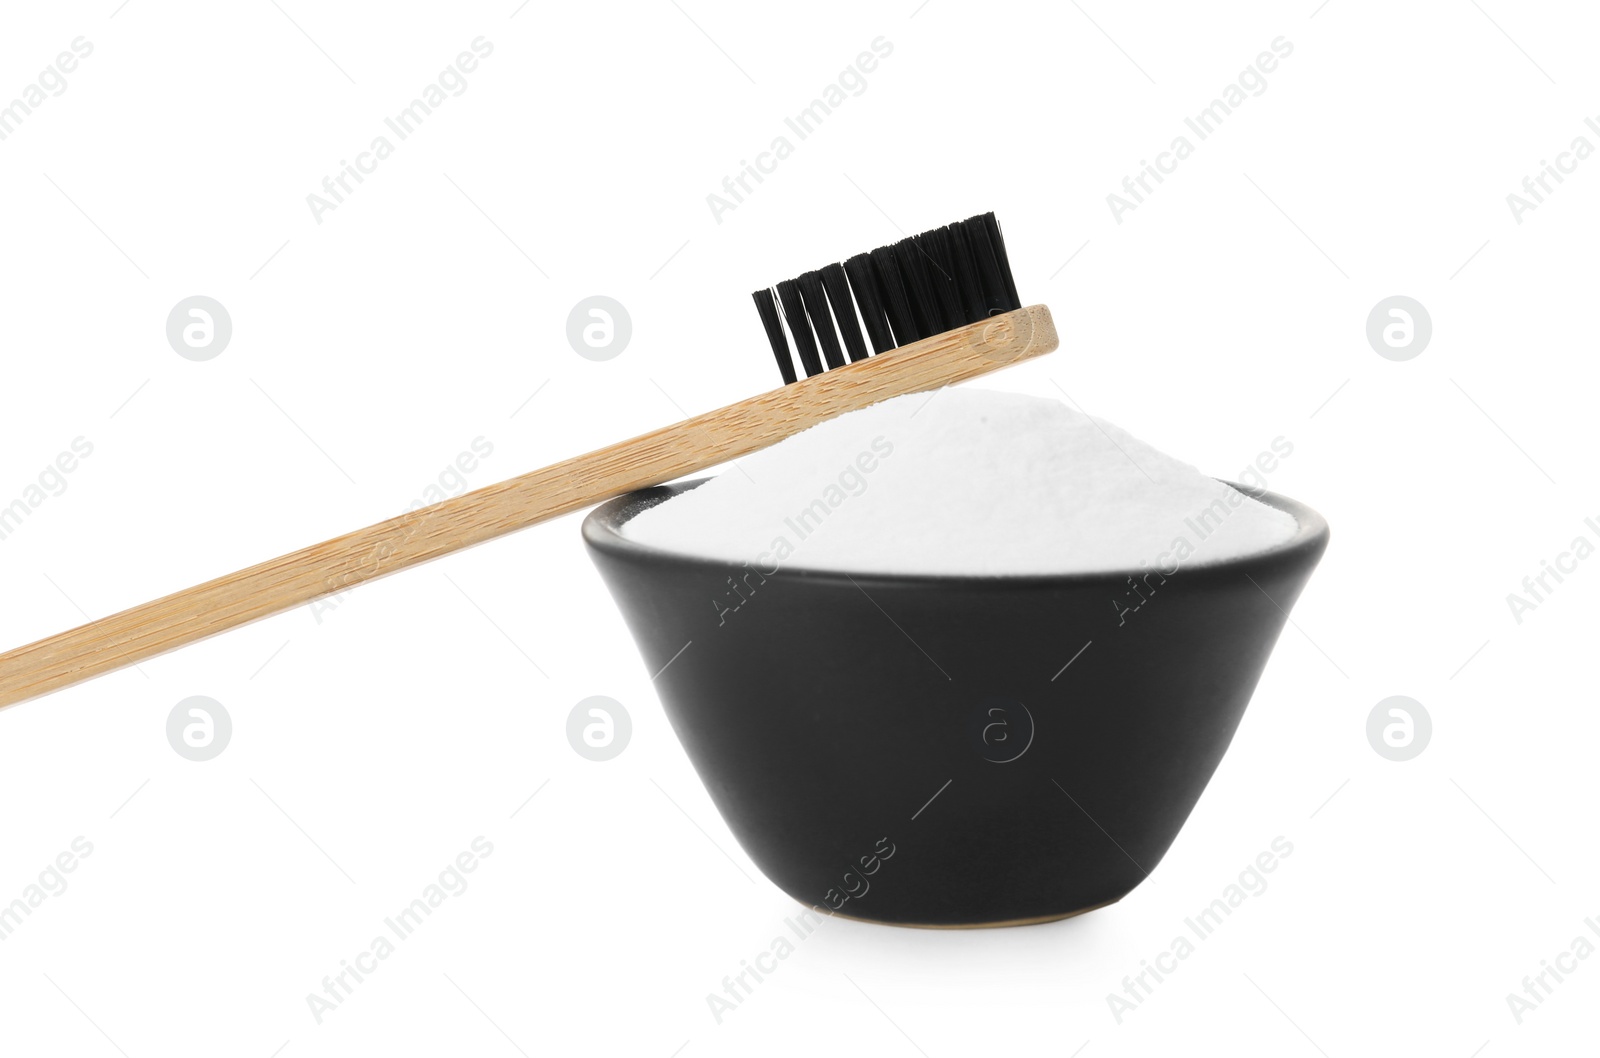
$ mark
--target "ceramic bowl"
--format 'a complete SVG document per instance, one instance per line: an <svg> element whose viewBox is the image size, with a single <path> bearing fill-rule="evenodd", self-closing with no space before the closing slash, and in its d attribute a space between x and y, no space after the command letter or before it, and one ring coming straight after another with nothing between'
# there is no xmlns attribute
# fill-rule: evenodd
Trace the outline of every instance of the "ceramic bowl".
<svg viewBox="0 0 1600 1058"><path fill-rule="evenodd" d="M1118 901L1156 869L1220 763L1291 609L1329 542L1324 518L1293 500L1260 491L1251 495L1296 517L1294 538L1248 557L1161 572L992 577L880 575L737 565L640 545L620 533L631 516L701 482L645 489L600 506L582 524L586 546L631 631L676 734L733 835L765 876L796 900L821 911L884 923L934 927L1013 925L1058 919Z"/></svg>

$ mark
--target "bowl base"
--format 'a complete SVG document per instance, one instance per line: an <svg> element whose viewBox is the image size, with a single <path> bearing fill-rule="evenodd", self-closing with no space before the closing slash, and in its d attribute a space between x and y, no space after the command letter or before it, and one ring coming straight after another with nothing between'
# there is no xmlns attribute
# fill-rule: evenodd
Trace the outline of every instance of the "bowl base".
<svg viewBox="0 0 1600 1058"><path fill-rule="evenodd" d="M1119 896L1114 899L1063 913L996 921L938 924L899 922L892 922L855 916L836 911L832 917L870 924L906 928L937 930L951 930L1001 928L1050 923L1085 914L1114 904L1123 898Z"/></svg>

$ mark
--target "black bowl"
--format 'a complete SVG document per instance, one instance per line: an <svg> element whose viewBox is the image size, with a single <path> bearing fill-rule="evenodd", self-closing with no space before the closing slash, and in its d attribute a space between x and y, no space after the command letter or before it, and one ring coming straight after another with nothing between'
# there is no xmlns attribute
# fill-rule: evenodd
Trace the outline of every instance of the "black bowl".
<svg viewBox="0 0 1600 1058"><path fill-rule="evenodd" d="M1048 921L1103 906L1129 893L1161 861L1222 758L1291 608L1327 545L1330 530L1317 512L1271 492L1250 495L1295 516L1300 528L1290 541L1248 557L1141 576L1136 595L1130 573L987 577L876 575L735 565L648 547L622 537L620 527L636 514L702 482L644 489L596 508L582 523L587 548L628 624L674 729L729 828L760 869L791 897L825 912L898 925L961 927Z"/></svg>

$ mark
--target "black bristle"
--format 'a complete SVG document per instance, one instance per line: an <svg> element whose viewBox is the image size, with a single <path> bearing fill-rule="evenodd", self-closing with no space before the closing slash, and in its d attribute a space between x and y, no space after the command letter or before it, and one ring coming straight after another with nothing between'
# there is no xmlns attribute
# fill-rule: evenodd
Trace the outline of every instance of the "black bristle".
<svg viewBox="0 0 1600 1058"><path fill-rule="evenodd" d="M812 271L802 274L798 279L801 293L809 319L828 369L844 366L845 359L828 305L820 272Z"/></svg>
<svg viewBox="0 0 1600 1058"><path fill-rule="evenodd" d="M925 233L916 237L916 244L928 257L927 277L940 306L947 330L969 322L956 289L955 273L951 255L948 229L940 228Z"/></svg>
<svg viewBox="0 0 1600 1058"><path fill-rule="evenodd" d="M875 353L882 353L894 348L895 344L887 317L882 302L879 297L870 254L863 253L853 256L844 262L844 268L849 278L853 297L860 310L860 315Z"/></svg>
<svg viewBox="0 0 1600 1058"><path fill-rule="evenodd" d="M924 336L917 331L913 317L908 294L892 247L884 246L870 251L877 291L886 311L896 346L908 344Z"/></svg>
<svg viewBox="0 0 1600 1058"><path fill-rule="evenodd" d="M1001 276L1007 295L1008 311L1020 308L1021 304L1009 263L1002 234L996 216L992 211L981 216L998 260Z"/></svg>
<svg viewBox="0 0 1600 1058"><path fill-rule="evenodd" d="M796 381L797 374L783 330L786 324L802 369L808 377L861 360L881 353L1021 307L1000 228L993 213L985 213L832 263L753 295L785 383Z"/></svg>
<svg viewBox="0 0 1600 1058"><path fill-rule="evenodd" d="M1000 263L982 215L966 220L964 224L978 269L986 316L1008 311L1008 297Z"/></svg>
<svg viewBox="0 0 1600 1058"><path fill-rule="evenodd" d="M844 266L836 262L824 267L821 272L836 323L851 361L866 359L869 354L856 317L856 310L850 295L850 288Z"/></svg>
<svg viewBox="0 0 1600 1058"><path fill-rule="evenodd" d="M987 314L987 307L984 302L976 265L965 228L960 224L952 224L948 229L957 287L963 305L965 322L972 323L984 318Z"/></svg>
<svg viewBox="0 0 1600 1058"><path fill-rule="evenodd" d="M797 378L796 374L776 302L771 289L763 289L753 292L753 299L772 348L785 384L795 382Z"/></svg>
<svg viewBox="0 0 1600 1058"><path fill-rule="evenodd" d="M916 327L921 337L927 337L942 332L946 327L926 275L929 270L927 257L915 244L913 239L908 238L894 244L893 249L909 294Z"/></svg>
<svg viewBox="0 0 1600 1058"><path fill-rule="evenodd" d="M790 278L777 284L778 299L800 358L801 364L808 377L819 374L824 370L803 304L798 281Z"/></svg>

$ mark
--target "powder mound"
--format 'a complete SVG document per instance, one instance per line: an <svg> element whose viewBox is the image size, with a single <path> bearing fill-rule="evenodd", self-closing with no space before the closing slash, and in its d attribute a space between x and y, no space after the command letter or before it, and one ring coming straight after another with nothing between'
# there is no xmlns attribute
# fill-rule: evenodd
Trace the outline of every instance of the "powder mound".
<svg viewBox="0 0 1600 1058"><path fill-rule="evenodd" d="M781 567L873 574L1014 575L1130 571L1209 564L1270 548L1297 533L1296 519L1150 447L1109 422L1090 417L1056 400L973 388L898 397L824 423L752 455L697 488L641 513L623 525L622 535L643 545L756 567L768 574Z"/></svg>

